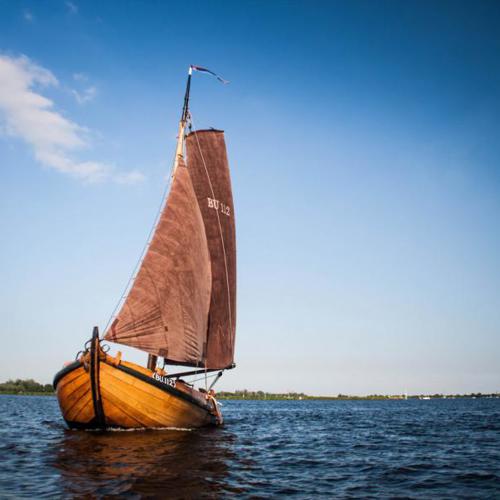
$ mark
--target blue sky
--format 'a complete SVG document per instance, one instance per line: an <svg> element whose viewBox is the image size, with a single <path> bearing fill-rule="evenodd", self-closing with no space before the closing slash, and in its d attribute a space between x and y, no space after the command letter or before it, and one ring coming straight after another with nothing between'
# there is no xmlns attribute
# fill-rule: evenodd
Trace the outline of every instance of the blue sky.
<svg viewBox="0 0 500 500"><path fill-rule="evenodd" d="M200 73L194 77L191 109L197 128L212 126L225 129L233 178L238 238L238 292L237 369L225 376L219 388L305 391L312 394L500 391L500 34L500 7L494 2L79 2L19 2L0 0L0 223L3 236L0 248L1 377L32 377L45 382L81 348L96 323L103 329L141 252L162 197L173 154L188 64L208 66L232 82L226 87ZM128 353L133 359L144 360L143 354Z"/></svg>

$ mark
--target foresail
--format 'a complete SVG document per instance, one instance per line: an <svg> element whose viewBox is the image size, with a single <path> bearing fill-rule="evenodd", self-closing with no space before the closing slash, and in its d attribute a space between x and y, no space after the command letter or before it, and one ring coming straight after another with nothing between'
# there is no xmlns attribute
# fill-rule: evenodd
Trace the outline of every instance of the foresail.
<svg viewBox="0 0 500 500"><path fill-rule="evenodd" d="M212 289L208 322L206 362L207 368L224 368L233 364L236 318L236 253L234 209L229 168L223 131L213 130L196 131L188 135L186 141L187 164L203 219L210 254L212 278Z"/></svg>
<svg viewBox="0 0 500 500"><path fill-rule="evenodd" d="M206 352L207 321L210 304L211 278L211 266L204 224L188 169L181 160L175 174L167 202L156 228L154 235L132 287L119 313L105 334L105 339L137 348L152 354L164 357L168 362L192 366L203 366Z"/></svg>

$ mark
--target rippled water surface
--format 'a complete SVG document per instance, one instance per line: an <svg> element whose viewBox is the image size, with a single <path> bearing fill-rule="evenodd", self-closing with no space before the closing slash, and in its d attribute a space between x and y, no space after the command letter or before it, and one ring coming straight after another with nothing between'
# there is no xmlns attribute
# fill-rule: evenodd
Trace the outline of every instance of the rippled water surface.
<svg viewBox="0 0 500 500"><path fill-rule="evenodd" d="M500 399L373 401L224 401L225 426L221 428L186 431L85 432L66 430L55 397L0 396L0 498L39 497L107 496L195 498L203 497L216 498L238 495L244 497L294 496L301 497L336 497L485 498L500 498Z"/></svg>

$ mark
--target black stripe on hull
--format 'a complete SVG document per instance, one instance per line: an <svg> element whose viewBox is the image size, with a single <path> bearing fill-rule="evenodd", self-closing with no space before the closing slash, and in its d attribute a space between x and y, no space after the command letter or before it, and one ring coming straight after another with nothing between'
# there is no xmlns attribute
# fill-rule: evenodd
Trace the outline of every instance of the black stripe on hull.
<svg viewBox="0 0 500 500"><path fill-rule="evenodd" d="M56 389L58 384L63 377L80 367L83 364L78 360L77 360L65 367L55 374L53 381L53 388Z"/></svg>

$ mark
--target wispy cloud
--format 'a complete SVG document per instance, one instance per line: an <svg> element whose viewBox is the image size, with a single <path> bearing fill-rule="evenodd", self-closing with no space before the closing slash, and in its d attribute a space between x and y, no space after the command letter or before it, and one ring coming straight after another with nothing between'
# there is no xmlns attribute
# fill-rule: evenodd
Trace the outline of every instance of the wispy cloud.
<svg viewBox="0 0 500 500"><path fill-rule="evenodd" d="M75 81L82 82L86 82L88 81L88 77L86 74L82 73L75 73L73 74L73 78Z"/></svg>
<svg viewBox="0 0 500 500"><path fill-rule="evenodd" d="M94 85L87 85L87 86L78 90L76 89L71 89L71 93L79 104L84 104L91 101L96 97L97 93L97 87ZM83 73L74 73L73 78L82 88L83 85L88 83L89 79L87 75Z"/></svg>
<svg viewBox="0 0 500 500"><path fill-rule="evenodd" d="M78 91L74 89L71 90L72 95L75 97L76 101L80 104L84 104L93 100L95 97L97 93L97 89L95 86L91 86L86 88L81 91Z"/></svg>
<svg viewBox="0 0 500 500"><path fill-rule="evenodd" d="M30 10L26 9L23 12L23 16L24 20L30 23L34 22L34 18L33 14Z"/></svg>
<svg viewBox="0 0 500 500"><path fill-rule="evenodd" d="M78 6L74 3L70 1L66 1L65 4L68 10L71 14L77 14L78 12Z"/></svg>
<svg viewBox="0 0 500 500"><path fill-rule="evenodd" d="M78 161L74 156L77 151L89 147L88 130L65 117L54 109L54 103L35 89L39 87L57 87L59 83L55 76L48 70L34 63L25 56L14 58L0 54L0 117L3 121L2 130L10 136L21 138L33 148L36 160L45 166L89 182L109 180L120 183L132 183L140 181L144 178L140 171L120 172L114 166L96 161Z"/></svg>

